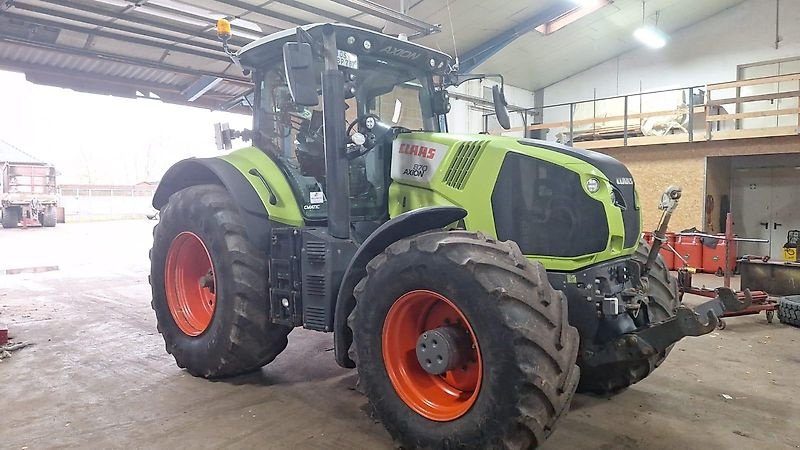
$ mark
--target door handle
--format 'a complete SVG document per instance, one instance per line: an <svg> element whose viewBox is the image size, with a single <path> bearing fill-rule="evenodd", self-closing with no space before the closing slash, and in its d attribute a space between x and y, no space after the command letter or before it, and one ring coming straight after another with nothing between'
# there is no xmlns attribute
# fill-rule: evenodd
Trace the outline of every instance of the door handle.
<svg viewBox="0 0 800 450"><path fill-rule="evenodd" d="M769 222L760 222L759 221L760 225L764 226L766 230L768 230Z"/></svg>
<svg viewBox="0 0 800 450"><path fill-rule="evenodd" d="M783 225L780 223L774 222L773 225L773 229L776 230L777 230L778 226L779 227Z"/></svg>

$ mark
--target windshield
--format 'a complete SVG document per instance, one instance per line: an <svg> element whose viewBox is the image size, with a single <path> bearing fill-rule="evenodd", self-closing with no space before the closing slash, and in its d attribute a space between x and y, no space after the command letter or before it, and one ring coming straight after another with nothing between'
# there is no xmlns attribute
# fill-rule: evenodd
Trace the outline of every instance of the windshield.
<svg viewBox="0 0 800 450"><path fill-rule="evenodd" d="M292 101L282 62L256 72L255 144L274 157L290 180L303 213L310 220L324 220L327 216L327 199L325 195L325 168L323 130L322 97L318 97L318 106L309 108L297 105ZM384 125L410 130L438 131L438 121L431 109L432 76L410 66L367 57L350 56L355 63L339 68L345 75L346 122L340 125L347 128L359 118L374 113ZM386 202L389 182L388 171L391 143L378 147L350 162L350 185L351 215L354 220L378 220L386 214ZM316 85L316 92L321 94L321 86Z"/></svg>

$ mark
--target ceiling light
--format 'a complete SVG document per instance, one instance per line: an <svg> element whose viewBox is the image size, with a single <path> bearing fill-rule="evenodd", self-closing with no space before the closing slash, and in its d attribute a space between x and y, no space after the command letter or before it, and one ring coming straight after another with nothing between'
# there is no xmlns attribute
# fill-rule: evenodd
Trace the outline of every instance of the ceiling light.
<svg viewBox="0 0 800 450"><path fill-rule="evenodd" d="M665 33L651 25L645 25L636 29L633 34L635 38L643 44L653 49L659 49L664 47L667 43L668 37Z"/></svg>

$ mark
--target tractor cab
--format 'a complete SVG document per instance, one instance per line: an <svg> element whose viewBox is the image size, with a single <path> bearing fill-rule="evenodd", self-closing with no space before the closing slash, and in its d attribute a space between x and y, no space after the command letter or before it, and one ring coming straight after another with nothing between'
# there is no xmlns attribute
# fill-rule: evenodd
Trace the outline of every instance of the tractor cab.
<svg viewBox="0 0 800 450"><path fill-rule="evenodd" d="M356 239L363 237L386 219L391 144L393 136L410 131L440 132L446 130L445 114L449 109L448 94L441 86L453 63L448 55L401 39L345 25L315 24L267 36L244 47L238 55L241 64L254 72L254 130L252 134L254 145L271 155L291 182L305 219L313 223L327 220L329 209L325 156L325 101L329 106L329 118L341 136L329 149L343 155L348 168L345 186L348 193L350 219ZM321 75L326 72L325 42L336 55L335 81L324 87Z"/></svg>

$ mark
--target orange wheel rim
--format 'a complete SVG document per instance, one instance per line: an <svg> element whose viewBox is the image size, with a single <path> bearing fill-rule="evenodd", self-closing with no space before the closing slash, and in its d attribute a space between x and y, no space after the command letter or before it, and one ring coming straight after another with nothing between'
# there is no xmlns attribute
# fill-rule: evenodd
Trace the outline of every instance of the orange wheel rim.
<svg viewBox="0 0 800 450"><path fill-rule="evenodd" d="M198 336L206 330L212 321L216 305L216 280L210 255L203 241L194 233L186 231L180 233L173 239L167 254L165 270L165 285L168 308L176 324L182 332L189 336Z"/></svg>
<svg viewBox="0 0 800 450"><path fill-rule="evenodd" d="M466 414L478 398L482 377L482 361L477 339L467 318L454 303L440 294L426 290L414 290L403 295L392 305L385 319L382 336L382 353L386 370L394 389L407 406L428 419L442 422L454 420ZM434 375L425 371L420 364L415 353L418 338L423 332L446 326L457 326L468 334L471 346L468 359L464 364L440 375Z"/></svg>

